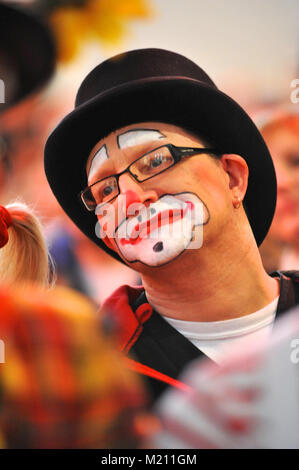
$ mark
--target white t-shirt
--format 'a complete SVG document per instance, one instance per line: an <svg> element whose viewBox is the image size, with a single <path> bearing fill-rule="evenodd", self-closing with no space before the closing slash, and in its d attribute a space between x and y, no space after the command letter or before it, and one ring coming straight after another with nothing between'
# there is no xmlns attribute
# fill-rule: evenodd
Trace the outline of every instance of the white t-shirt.
<svg viewBox="0 0 299 470"><path fill-rule="evenodd" d="M279 296L271 302L271 303L259 310L249 315L222 321L202 322L184 321L162 316L166 321L180 333L183 335L207 356L219 364L224 357L226 352L230 350L232 345L249 338L253 340L260 341L268 338L271 332L276 313Z"/></svg>

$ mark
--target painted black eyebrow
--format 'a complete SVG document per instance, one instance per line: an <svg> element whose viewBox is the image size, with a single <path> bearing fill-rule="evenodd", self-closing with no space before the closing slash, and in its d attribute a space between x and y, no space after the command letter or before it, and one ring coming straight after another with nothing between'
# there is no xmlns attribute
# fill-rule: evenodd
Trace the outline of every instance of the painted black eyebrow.
<svg viewBox="0 0 299 470"><path fill-rule="evenodd" d="M161 131L157 129L141 128L135 128L137 129L133 129L129 130L117 135L117 144L119 149L121 148L119 142L119 138L125 134L127 134L131 132L142 131L148 131L159 132L161 134L161 138L160 136L159 139L167 137L161 132Z"/></svg>

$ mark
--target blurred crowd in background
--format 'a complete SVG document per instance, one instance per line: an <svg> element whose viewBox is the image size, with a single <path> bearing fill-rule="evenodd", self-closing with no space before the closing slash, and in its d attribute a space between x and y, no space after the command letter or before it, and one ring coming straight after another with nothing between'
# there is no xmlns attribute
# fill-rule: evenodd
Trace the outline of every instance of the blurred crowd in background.
<svg viewBox="0 0 299 470"><path fill-rule="evenodd" d="M89 0L62 2L39 0L31 1L16 2L30 9L44 21L53 35L56 46L55 58L56 70L50 81L43 89L20 100L8 109L4 108L0 115L0 199L3 206L13 200L25 201L39 215L54 262L57 275L56 285L69 287L86 295L98 306L121 284L137 285L140 281L137 274L100 250L80 232L62 211L51 191L45 177L43 163L43 151L46 139L53 128L72 108L78 83L87 70L122 48L135 49L142 40L142 28L155 23L165 10L165 5L159 11L159 1L143 0L101 0L95 1ZM225 80L231 96L241 100L261 131L273 158L277 175L278 195L276 214L269 233L260 249L265 268L269 273L281 269L299 269L299 90L292 102L290 82L298 77L298 69L294 60L293 69L288 71L289 81L285 80L285 89L276 94L270 90L262 95L258 86L256 96L251 81L244 76L242 84L239 79L242 72L237 65L234 71L230 66ZM142 405L140 395L128 385L127 378L123 376L121 384L128 393L115 396L122 396L124 406ZM42 447L46 441L48 446L58 445L53 436L41 433L41 440L28 439L29 444ZM99 445L90 436L99 429L87 426L87 446ZM199 30L193 33L196 40L212 48L208 37L201 37ZM93 417L102 412L95 401L91 410L87 409L86 416ZM68 435L70 440L63 441L69 447L72 438L73 447L83 445L81 439ZM163 41L158 46L176 50L170 39ZM25 437L20 435L12 440L12 446L17 446ZM0 42L0 78L2 78L2 65L3 47ZM101 446L112 446L107 433L107 439ZM19 387L8 377L12 390ZM158 37L153 43L148 42L147 47L157 46ZM129 443L124 440L123 445L136 445L133 438ZM280 18L287 29L288 17ZM20 367L20 361L14 356L15 367ZM101 384L96 383L93 388L102 390ZM199 29L205 18L198 18ZM188 28L188 14L186 13L185 27ZM111 408L109 417L118 412ZM290 2L288 11L297 4ZM188 0L191 11L194 0ZM168 1L168 8L177 3ZM97 366L90 364L90 373ZM84 304L83 311L92 308ZM294 50L298 51L298 44L294 44ZM242 41L234 47L242 47ZM90 396L94 396L95 390L91 390ZM187 50L180 51L190 56ZM216 30L212 26L211 36ZM247 49L244 41L244 55ZM236 77L234 97L234 76ZM89 347L80 343L79 347ZM117 379L110 377L111 383ZM35 66L33 62L28 68ZM283 55L284 51L277 51Z"/></svg>

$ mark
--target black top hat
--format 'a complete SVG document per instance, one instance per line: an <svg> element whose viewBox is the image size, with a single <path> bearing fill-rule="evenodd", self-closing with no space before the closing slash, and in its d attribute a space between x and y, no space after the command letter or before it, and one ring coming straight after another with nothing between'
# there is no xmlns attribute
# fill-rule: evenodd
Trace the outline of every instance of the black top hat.
<svg viewBox="0 0 299 470"><path fill-rule="evenodd" d="M0 78L4 84L4 103L0 103L0 112L13 105L41 87L50 77L54 70L56 53L53 38L47 26L30 13L21 8L0 2Z"/></svg>
<svg viewBox="0 0 299 470"><path fill-rule="evenodd" d="M92 70L82 83L77 95L75 109L63 119L48 139L45 150L45 170L50 185L60 205L79 228L92 240L115 258L121 260L113 251L108 249L95 233L96 217L93 213L88 213L79 199L78 194L87 184L85 165L90 151L99 140L118 128L135 123L149 121L156 121L174 124L204 136L226 152L237 153L245 158L249 167L249 181L245 199L247 213L257 244L262 242L270 226L274 213L276 201L276 179L272 160L263 138L250 118L238 104L219 90L203 70L184 56L169 51L157 49L142 49L128 52L107 60Z"/></svg>

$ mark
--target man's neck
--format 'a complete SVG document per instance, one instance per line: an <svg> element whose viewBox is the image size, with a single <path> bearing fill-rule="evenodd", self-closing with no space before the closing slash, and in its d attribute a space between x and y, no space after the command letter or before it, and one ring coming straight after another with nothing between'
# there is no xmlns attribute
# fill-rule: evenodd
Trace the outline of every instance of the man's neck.
<svg viewBox="0 0 299 470"><path fill-rule="evenodd" d="M155 269L154 274L143 274L142 278L148 300L158 313L164 316L187 321L220 321L239 317L253 313L267 305L279 295L279 283L265 272L259 254L257 246L253 240L249 240L248 243L232 245L228 255L227 250L219 250L217 258L208 248L194 252L190 255L187 251L172 263Z"/></svg>

